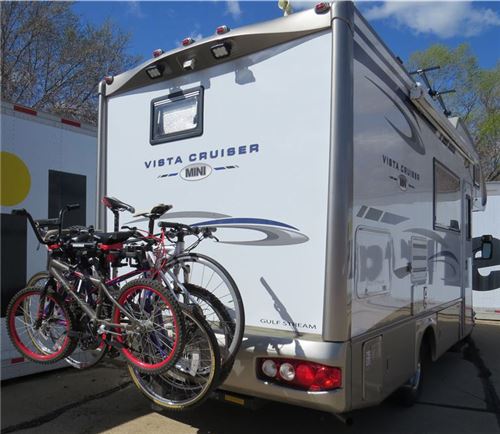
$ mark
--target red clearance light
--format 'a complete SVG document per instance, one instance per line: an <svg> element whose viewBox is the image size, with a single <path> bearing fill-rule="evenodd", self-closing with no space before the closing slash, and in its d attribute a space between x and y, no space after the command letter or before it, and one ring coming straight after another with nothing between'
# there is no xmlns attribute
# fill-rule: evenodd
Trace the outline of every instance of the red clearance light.
<svg viewBox="0 0 500 434"><path fill-rule="evenodd" d="M327 2L323 2L316 4L315 11L318 15L319 14L325 13L330 10L330 4Z"/></svg>
<svg viewBox="0 0 500 434"><path fill-rule="evenodd" d="M111 85L113 83L114 79L114 77L112 76L105 76L104 79L105 83L109 85Z"/></svg>
<svg viewBox="0 0 500 434"><path fill-rule="evenodd" d="M216 28L216 33L217 35L221 35L229 32L230 30L230 29L227 25L223 25Z"/></svg>
<svg viewBox="0 0 500 434"><path fill-rule="evenodd" d="M195 42L194 38L188 37L182 40L182 44L183 46L187 46Z"/></svg>
<svg viewBox="0 0 500 434"><path fill-rule="evenodd" d="M157 49L153 51L153 57L156 58L160 56L164 53L163 49L159 48L161 49Z"/></svg>
<svg viewBox="0 0 500 434"><path fill-rule="evenodd" d="M258 360L258 376L261 380L270 381L285 386L308 391L323 391L336 389L342 387L342 372L340 368L323 365L318 363L293 359L275 358L263 358ZM273 369L268 369L272 366Z"/></svg>

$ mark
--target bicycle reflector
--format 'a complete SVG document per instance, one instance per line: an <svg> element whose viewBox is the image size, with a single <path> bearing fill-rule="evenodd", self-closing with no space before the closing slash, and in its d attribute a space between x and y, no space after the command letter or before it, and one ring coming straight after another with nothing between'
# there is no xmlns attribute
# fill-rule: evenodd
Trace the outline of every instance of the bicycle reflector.
<svg viewBox="0 0 500 434"><path fill-rule="evenodd" d="M210 48L213 56L215 57L213 58L219 59L224 58L229 56L231 51L231 46L228 42L224 42L215 45Z"/></svg>
<svg viewBox="0 0 500 434"><path fill-rule="evenodd" d="M160 77L163 75L164 67L163 65L159 64L158 65L154 65L147 67L145 71L151 79L155 79Z"/></svg>
<svg viewBox="0 0 500 434"><path fill-rule="evenodd" d="M318 363L293 359L275 358L261 358L257 360L257 375L259 379L288 387L309 391L317 392L337 389L342 386L342 372L340 368L323 365Z"/></svg>

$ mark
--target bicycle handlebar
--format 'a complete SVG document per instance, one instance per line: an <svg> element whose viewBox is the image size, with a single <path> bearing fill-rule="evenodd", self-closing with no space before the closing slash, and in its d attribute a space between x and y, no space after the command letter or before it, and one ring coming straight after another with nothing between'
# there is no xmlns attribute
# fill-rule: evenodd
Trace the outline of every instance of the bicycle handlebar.
<svg viewBox="0 0 500 434"><path fill-rule="evenodd" d="M42 244L47 245L51 244L51 241L45 241L42 237L40 233L39 226L58 226L58 240L61 240L63 218L65 213L80 208L80 204L74 204L69 204L64 207L60 210L58 219L47 219L43 220L35 221L30 213L25 209L15 209L11 211L11 214L21 216L26 216L33 230L38 241Z"/></svg>
<svg viewBox="0 0 500 434"><path fill-rule="evenodd" d="M21 216L26 216L34 232L37 239L41 244L48 245L49 243L48 241L44 241L40 234L40 233L37 226L30 213L25 209L15 209L17 210L12 210L11 214Z"/></svg>

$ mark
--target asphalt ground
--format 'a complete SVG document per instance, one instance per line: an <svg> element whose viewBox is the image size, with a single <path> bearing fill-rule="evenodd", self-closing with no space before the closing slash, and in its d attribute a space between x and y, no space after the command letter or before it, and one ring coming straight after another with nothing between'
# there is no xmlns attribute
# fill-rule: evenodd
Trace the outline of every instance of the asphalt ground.
<svg viewBox="0 0 500 434"><path fill-rule="evenodd" d="M166 413L153 408L130 381L122 362L110 360L88 371L80 372L70 368L3 382L1 386L1 432L25 434L48 433L110 433L133 434L176 433L220 434L367 433L500 433L500 322L482 321L477 323L470 343L457 351L450 351L433 364L428 373L424 390L418 403L410 408L403 408L393 399L388 399L378 406L352 412L353 426L347 426L332 415L307 409L269 402L256 411L217 401L211 400L189 413Z"/></svg>

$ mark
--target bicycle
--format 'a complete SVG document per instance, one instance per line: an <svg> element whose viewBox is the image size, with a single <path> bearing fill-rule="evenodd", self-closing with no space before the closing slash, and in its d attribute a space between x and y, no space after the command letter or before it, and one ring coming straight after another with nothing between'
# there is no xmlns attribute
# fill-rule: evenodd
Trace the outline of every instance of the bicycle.
<svg viewBox="0 0 500 434"><path fill-rule="evenodd" d="M154 277L160 280L177 298L180 303L202 305L205 318L210 317L209 324L213 330L219 343L222 360L221 366L220 383L224 381L230 373L244 333L244 309L240 293L234 280L224 267L208 256L191 252L205 239L214 237L215 228L191 226L180 223L162 221L158 225L161 230L161 234L154 234L154 223L171 209L171 205L160 204L152 208L150 212L137 213L134 217L144 217L148 223L148 230L144 236L158 241L156 252L148 251L148 260ZM119 228L119 213L124 211L135 212L134 207L112 197L105 197L102 202L110 209L114 216L114 229ZM196 240L186 248L187 236L196 236ZM165 239L174 245L170 254L165 246ZM137 227L121 226L125 229L137 231ZM134 271L128 276L135 276Z"/></svg>
<svg viewBox="0 0 500 434"><path fill-rule="evenodd" d="M36 223L26 210L16 210L12 213L26 216L32 227L39 242L49 246L50 252L48 263L49 279L43 288L29 287L16 294L9 304L7 311L8 333L15 347L30 360L42 363L53 363L72 354L81 335L77 328L74 314L69 308L69 301L76 304L90 321L92 333L98 342L103 340L109 345L119 348L127 361L141 372L158 373L167 370L175 364L183 350L184 318L177 300L156 281L144 279L137 279L128 283L118 292L102 275L97 257L104 247L124 242L137 234L133 231L86 234L75 239L67 236L63 239L62 223L65 212L76 209L78 205L68 205L59 213L57 243L48 245L54 240L43 240ZM144 251L151 247L150 242L134 248L129 248L128 253L139 262L144 262ZM96 235L99 239L99 243L93 240ZM79 285L78 291L73 287Z"/></svg>

